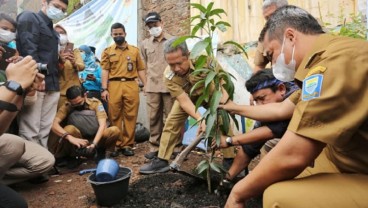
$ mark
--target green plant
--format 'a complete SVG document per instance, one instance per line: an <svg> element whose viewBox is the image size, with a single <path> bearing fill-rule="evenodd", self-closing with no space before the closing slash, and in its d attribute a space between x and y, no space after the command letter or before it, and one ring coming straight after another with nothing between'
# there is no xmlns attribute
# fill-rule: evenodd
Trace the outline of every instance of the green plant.
<svg viewBox="0 0 368 208"><path fill-rule="evenodd" d="M190 92L190 96L196 90L203 90L203 92L195 102L196 111L201 106L207 106L207 111L201 116L206 122L205 138L209 144L212 144L212 138L216 139L216 143L219 144L221 135L228 135L230 128L230 117L238 128L238 123L234 116L222 109L218 109L219 104L222 97L228 95L228 99L233 99L234 89L234 85L232 81L232 75L221 68L215 58L213 48L213 36L217 29L224 32L231 26L228 22L214 20L217 16L220 20L222 15L227 15L223 9L213 9L213 1L205 7L200 4L192 3L191 6L200 11L199 15L191 17L191 22L194 26L190 35L181 37L173 43L174 46L179 44L189 38L195 38L199 40L193 47L190 54L190 58L194 63L195 69L191 75L201 77L193 86ZM215 150L212 150L209 158L200 162L197 167L197 172L204 175L207 179L209 193L211 191L211 170L220 173L227 172L222 166L214 161L215 155ZM228 41L223 44L231 44L238 48L246 54L244 47L233 41ZM195 35L201 30L205 31L209 35L203 38Z"/></svg>
<svg viewBox="0 0 368 208"><path fill-rule="evenodd" d="M322 15L320 7L319 8L319 12L320 18L324 27L330 34L344 36L361 39L367 39L367 31L368 33L366 22L365 24L363 16L361 13L355 14L356 13L351 13L347 19L343 14L343 9L341 6L340 10L340 14L337 18L339 19L339 25L335 27L331 28L331 24L323 21ZM329 15L332 16L333 18L333 15Z"/></svg>

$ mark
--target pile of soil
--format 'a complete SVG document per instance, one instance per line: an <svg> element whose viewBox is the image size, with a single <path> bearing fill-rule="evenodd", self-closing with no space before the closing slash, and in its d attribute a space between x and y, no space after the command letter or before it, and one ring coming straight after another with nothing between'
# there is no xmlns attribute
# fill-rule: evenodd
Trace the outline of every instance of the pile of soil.
<svg viewBox="0 0 368 208"><path fill-rule="evenodd" d="M139 168L149 161L143 157L149 150L148 143L141 143L136 145L135 150L135 156L131 157L121 156L115 158L122 166L131 168L133 171L130 181L129 190L122 202L112 207L130 207L134 208L151 207L168 207L173 208L196 207L223 207L226 202L226 196L212 193L208 194L206 181L178 173L169 172L161 174L149 175L143 175L139 174ZM74 170L61 170L60 174L51 176L48 182L41 184L32 184L25 182L11 186L17 191L26 198L30 208L64 208L84 207L91 208L99 207L96 202L96 198L91 186L87 181L88 174L80 176L78 171L88 168L92 168L96 166L93 161L87 161ZM204 153L192 152L184 163L183 168L186 172L190 172L205 157ZM260 207L257 205L252 205L249 207Z"/></svg>

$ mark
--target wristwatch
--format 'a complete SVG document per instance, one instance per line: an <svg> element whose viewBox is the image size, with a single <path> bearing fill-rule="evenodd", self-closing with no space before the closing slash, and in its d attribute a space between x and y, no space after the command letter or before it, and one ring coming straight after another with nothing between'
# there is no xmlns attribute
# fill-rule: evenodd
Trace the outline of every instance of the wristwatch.
<svg viewBox="0 0 368 208"><path fill-rule="evenodd" d="M16 92L17 95L23 95L24 93L24 91L20 84L14 81L13 81L10 80L6 82L4 86L6 86L7 89L11 91Z"/></svg>
<svg viewBox="0 0 368 208"><path fill-rule="evenodd" d="M226 140L225 140L227 145L229 146L233 146L233 142L232 144L233 140L232 142L232 137L227 137Z"/></svg>

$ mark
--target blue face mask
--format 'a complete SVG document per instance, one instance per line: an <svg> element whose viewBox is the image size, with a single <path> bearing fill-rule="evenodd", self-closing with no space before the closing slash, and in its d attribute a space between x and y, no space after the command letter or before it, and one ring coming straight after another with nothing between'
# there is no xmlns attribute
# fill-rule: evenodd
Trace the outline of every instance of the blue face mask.
<svg viewBox="0 0 368 208"><path fill-rule="evenodd" d="M16 45L15 41L12 41L7 44L7 45L9 48L16 49Z"/></svg>
<svg viewBox="0 0 368 208"><path fill-rule="evenodd" d="M46 11L48 17L53 20L59 20L65 17L65 16L64 12L60 9L59 9L52 5L49 5Z"/></svg>

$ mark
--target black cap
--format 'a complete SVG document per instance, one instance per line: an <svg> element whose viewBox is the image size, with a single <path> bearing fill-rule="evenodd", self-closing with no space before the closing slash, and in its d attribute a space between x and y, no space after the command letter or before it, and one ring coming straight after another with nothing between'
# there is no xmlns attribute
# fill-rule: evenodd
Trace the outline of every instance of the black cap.
<svg viewBox="0 0 368 208"><path fill-rule="evenodd" d="M147 14L144 21L145 21L146 24L153 22L161 21L161 19L160 15L156 12L151 12Z"/></svg>

